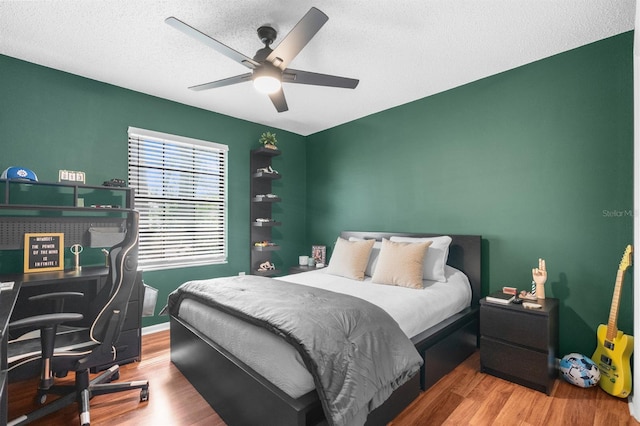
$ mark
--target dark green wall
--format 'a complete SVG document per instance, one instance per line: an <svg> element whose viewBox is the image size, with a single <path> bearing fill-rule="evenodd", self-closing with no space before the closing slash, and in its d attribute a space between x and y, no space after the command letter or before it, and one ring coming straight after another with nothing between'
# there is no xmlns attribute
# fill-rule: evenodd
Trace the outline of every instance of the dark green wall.
<svg viewBox="0 0 640 426"><path fill-rule="evenodd" d="M158 305L164 304L168 293L186 280L237 274L249 270L249 151L258 147L258 138L264 130L276 131L282 155L274 159L273 167L283 175L282 183L274 184L274 191L283 198L273 216L284 223L274 234L274 242L287 241L275 258L276 265L286 268L296 262L298 254L310 250L305 243L305 138L295 134L172 102L0 55L0 170L14 164L35 170L40 181L57 181L58 169L86 171L87 184L98 185L110 178L127 178L127 130L130 126L222 143L229 145L229 255L227 264L144 273L145 282L161 290ZM15 270L16 255L0 255L0 271ZM145 325L166 321L166 317L155 317L144 320Z"/></svg>
<svg viewBox="0 0 640 426"><path fill-rule="evenodd" d="M575 351L590 354L595 346L594 328L607 321L616 270L625 245L632 242L633 109L632 88L632 33L627 33L306 137L276 129L283 155L274 159L274 167L284 175L273 190L284 198L275 214L284 224L274 235L274 241L287 240L275 261L286 268L313 244L331 245L341 230L413 231L479 234L483 235L484 294L507 285L528 288L531 282L530 271L540 257L546 258L549 271L547 294L561 300L561 353ZM229 264L145 273L145 281L161 289L160 304L170 290L186 280L232 274L249 269L249 153L265 127L8 58L0 55L0 145L3 149L1 168L16 164L35 169L41 180L56 181L58 169L86 170L89 184L98 184L109 178L126 176L126 130L131 126L223 143L230 146ZM620 311L619 328L632 334L632 287L628 273ZM145 320L145 326L165 319L157 317Z"/></svg>
<svg viewBox="0 0 640 426"><path fill-rule="evenodd" d="M402 106L375 114L308 137L307 164L308 199L307 224L309 243L332 245L340 230L417 231L483 235L483 294L506 285L530 289L532 267L537 266L538 257L546 258L549 275L546 295L560 299L560 353L575 351L590 355L595 348L595 330L598 324L607 322L618 264L626 245L632 243L633 161L632 33L626 33ZM632 335L632 277L628 273L620 310L619 328Z"/></svg>

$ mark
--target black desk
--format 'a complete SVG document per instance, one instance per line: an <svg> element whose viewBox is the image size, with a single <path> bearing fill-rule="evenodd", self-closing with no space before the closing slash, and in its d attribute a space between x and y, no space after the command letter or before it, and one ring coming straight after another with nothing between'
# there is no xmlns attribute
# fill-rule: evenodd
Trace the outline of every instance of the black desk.
<svg viewBox="0 0 640 426"><path fill-rule="evenodd" d="M0 280L4 281L8 280L20 280L25 286L29 286L53 283L63 281L71 281L84 280L91 278L106 276L108 273L108 268L103 266L99 266L97 267L83 267L79 271L71 270L48 272L37 272L26 274L18 274L0 275Z"/></svg>
<svg viewBox="0 0 640 426"><path fill-rule="evenodd" d="M85 293L85 297L65 301L65 311L81 313L85 317L81 321L70 325L81 326L89 326L98 313L99 305L106 300L100 297L100 292L105 286L109 268L103 267L84 267L78 271L73 270L49 272L40 272L24 274L0 275L0 281L13 281L22 283L19 297L15 304L13 314L11 318L12 321L39 314L50 309L48 302L41 304L29 303L27 299L35 295L55 291L76 291Z"/></svg>
<svg viewBox="0 0 640 426"><path fill-rule="evenodd" d="M75 270L21 274L0 275L0 282L14 282L13 289L0 291L0 321L2 357L0 361L0 425L7 416L7 389L9 378L7 372L7 362L9 334L6 329L10 319L15 320L40 313L37 306L30 305L26 299L32 295L55 291L79 291L85 293L85 297L75 300L69 300L65 305L65 311L83 313L83 320L73 325L90 326L105 302L109 289L105 286L109 269L105 267L83 267L79 272ZM122 364L140 360L141 352L141 316L144 293L141 272L138 272L137 282L130 299L125 320L117 346L117 358L111 363L95 370L107 369L114 364ZM30 375L36 377L39 373L39 365L34 364L32 369L26 368L21 371L11 373L11 381L24 379Z"/></svg>
<svg viewBox="0 0 640 426"><path fill-rule="evenodd" d="M0 362L0 422L5 425L8 414L7 399L8 374L7 373L7 345L8 339L7 326L21 287L21 281L14 282L13 289L0 290L0 346L1 355Z"/></svg>

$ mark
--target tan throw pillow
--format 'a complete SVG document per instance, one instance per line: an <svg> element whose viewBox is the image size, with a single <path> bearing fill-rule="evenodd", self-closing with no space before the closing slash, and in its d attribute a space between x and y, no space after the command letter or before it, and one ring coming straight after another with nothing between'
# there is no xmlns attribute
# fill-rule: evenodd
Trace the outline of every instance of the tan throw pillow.
<svg viewBox="0 0 640 426"><path fill-rule="evenodd" d="M423 267L423 279L443 282L447 281L445 274L445 267L448 258L449 248L452 241L451 236L421 237L410 237L392 236L389 241L396 242L410 242L417 243L430 241L431 243L425 255Z"/></svg>
<svg viewBox="0 0 640 426"><path fill-rule="evenodd" d="M364 278L364 272L375 240L359 241L348 241L342 238L338 237L326 271L328 273L353 279L362 281Z"/></svg>
<svg viewBox="0 0 640 426"><path fill-rule="evenodd" d="M375 270L372 279L374 283L393 285L419 289L423 288L423 265L425 254L431 242L413 243L404 243L394 242L384 239L382 245Z"/></svg>

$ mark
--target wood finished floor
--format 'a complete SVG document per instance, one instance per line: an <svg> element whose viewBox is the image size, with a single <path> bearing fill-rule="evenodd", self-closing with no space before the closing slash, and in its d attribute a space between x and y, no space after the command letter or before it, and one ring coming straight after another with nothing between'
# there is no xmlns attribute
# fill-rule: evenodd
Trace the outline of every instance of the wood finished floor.
<svg viewBox="0 0 640 426"><path fill-rule="evenodd" d="M477 352L425 393L423 393L392 422L391 426L436 425L574 425L587 426L640 425L629 413L627 400L613 397L598 388L581 389L558 379L550 396L479 372L479 355ZM91 400L91 419L93 425L201 425L220 426L225 424L213 410L170 362L168 330L144 336L142 362L122 366L120 381L146 379L150 380L150 401L140 404L138 391L125 392L120 394L97 396ZM34 408L33 399L36 381L30 380L11 384L9 388L9 417L13 418ZM33 423L33 425L78 425L76 404Z"/></svg>

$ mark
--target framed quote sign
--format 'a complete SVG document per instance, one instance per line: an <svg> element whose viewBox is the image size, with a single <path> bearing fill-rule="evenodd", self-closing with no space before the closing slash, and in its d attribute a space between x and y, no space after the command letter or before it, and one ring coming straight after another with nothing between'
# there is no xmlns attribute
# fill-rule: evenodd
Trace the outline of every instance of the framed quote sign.
<svg viewBox="0 0 640 426"><path fill-rule="evenodd" d="M24 273L34 272L55 271L63 270L64 266L64 233L24 233Z"/></svg>

